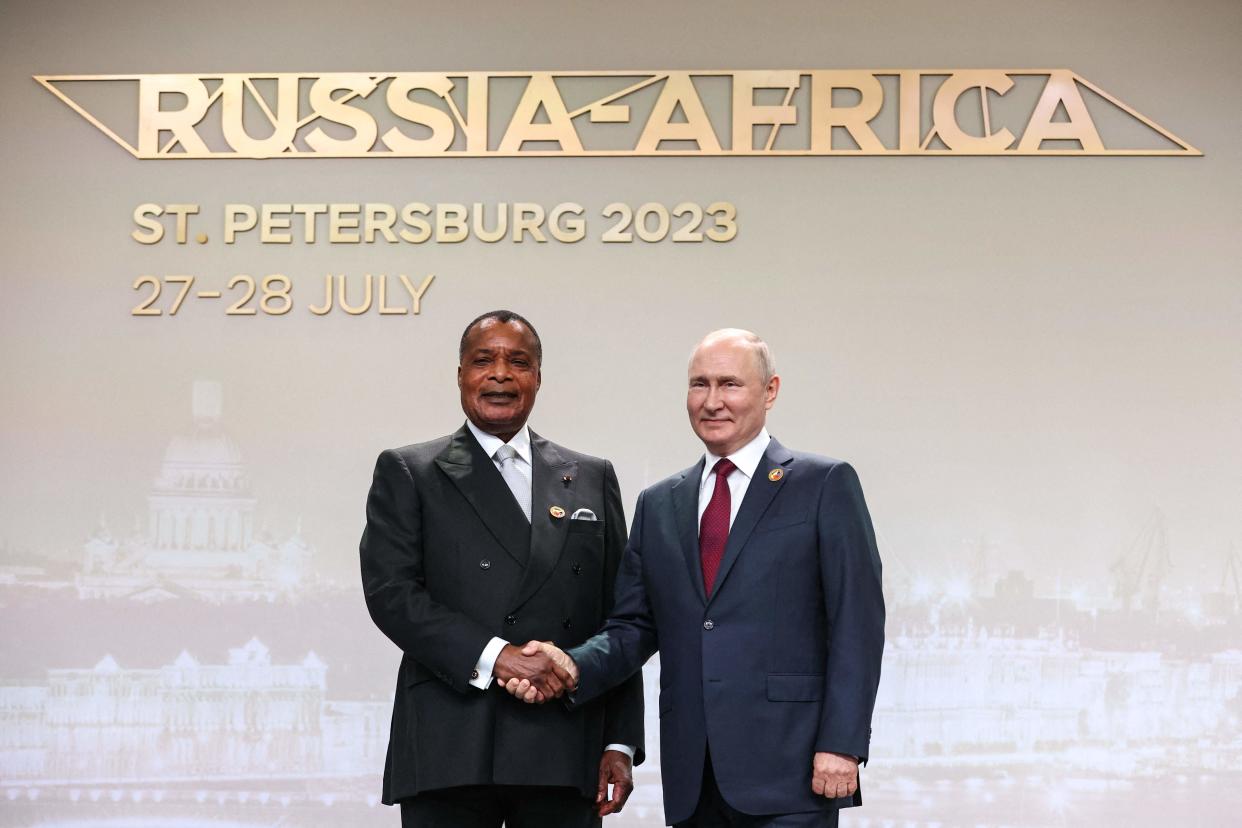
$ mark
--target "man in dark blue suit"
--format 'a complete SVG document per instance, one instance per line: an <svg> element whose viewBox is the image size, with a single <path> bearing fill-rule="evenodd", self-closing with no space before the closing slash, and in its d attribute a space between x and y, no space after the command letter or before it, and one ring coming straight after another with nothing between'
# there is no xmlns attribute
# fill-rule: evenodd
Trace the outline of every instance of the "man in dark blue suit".
<svg viewBox="0 0 1242 828"><path fill-rule="evenodd" d="M764 422L781 386L766 343L748 331L724 330L709 334L697 347L690 362L687 407L692 426L706 447L706 456L693 466L645 490L639 497L610 617L597 635L564 654L549 644L527 646L532 655L540 645L577 678L572 704L582 704L632 676L657 649L661 652L660 721L665 820L676 826L834 826L839 808L859 804L858 767L868 756L871 718L880 674L884 618L880 559L858 477L848 463L789 450L768 435ZM532 702L544 698L528 681L513 678L506 688Z"/></svg>

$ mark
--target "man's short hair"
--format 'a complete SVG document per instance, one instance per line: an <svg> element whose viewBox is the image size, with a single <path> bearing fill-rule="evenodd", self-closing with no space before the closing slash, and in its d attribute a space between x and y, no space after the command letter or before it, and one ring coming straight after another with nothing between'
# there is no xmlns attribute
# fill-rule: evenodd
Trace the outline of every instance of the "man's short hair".
<svg viewBox="0 0 1242 828"><path fill-rule="evenodd" d="M501 309L487 312L477 317L468 324L462 334L459 345L459 363L464 357L467 340L469 335L473 328L485 321L491 319L503 324L513 322L517 322L526 327L533 337L535 345L534 354L537 363L542 364L542 346L540 336L534 327L527 319L513 311Z"/></svg>
<svg viewBox="0 0 1242 828"><path fill-rule="evenodd" d="M770 348L766 342L756 334L748 330L733 328L726 328L714 331L708 334L697 344L690 357L691 362L699 347L710 340L730 338L739 338L751 347L762 381L766 385L776 373L775 360Z"/></svg>

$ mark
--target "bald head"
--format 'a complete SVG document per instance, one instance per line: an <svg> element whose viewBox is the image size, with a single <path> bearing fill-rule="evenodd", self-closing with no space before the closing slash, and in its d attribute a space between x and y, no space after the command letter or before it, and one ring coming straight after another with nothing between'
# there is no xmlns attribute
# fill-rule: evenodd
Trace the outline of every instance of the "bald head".
<svg viewBox="0 0 1242 828"><path fill-rule="evenodd" d="M776 375L774 358L767 343L755 333L744 329L732 328L723 328L708 333L696 346L690 357L690 363L693 363L695 355L701 349L719 342L734 342L749 349L753 356L760 378L765 384Z"/></svg>
<svg viewBox="0 0 1242 828"><path fill-rule="evenodd" d="M767 412L775 402L780 384L767 343L752 332L738 329L721 329L704 336L692 354L688 370L687 412L693 429L711 453L718 457L727 457L754 439L764 427Z"/></svg>

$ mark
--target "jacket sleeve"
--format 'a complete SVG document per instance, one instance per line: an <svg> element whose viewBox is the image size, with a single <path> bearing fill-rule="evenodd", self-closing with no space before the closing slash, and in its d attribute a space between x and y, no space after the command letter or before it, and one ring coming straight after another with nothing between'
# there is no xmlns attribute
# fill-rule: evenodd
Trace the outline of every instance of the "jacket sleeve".
<svg viewBox="0 0 1242 828"><path fill-rule="evenodd" d="M634 765L641 764L645 758L643 677L640 669L604 696L605 713L604 744L627 744L635 748ZM605 618L610 614L614 603L617 574L626 545L625 519L618 480L611 464L605 460L604 494L606 527L605 548L605 568L603 605Z"/></svg>
<svg viewBox="0 0 1242 828"><path fill-rule="evenodd" d="M467 683L480 655L493 634L472 619L433 600L425 585L421 500L408 466L398 453L388 449L379 455L366 505L366 526L360 542L361 574L366 603L374 624L408 656L459 692L472 690Z"/></svg>
<svg viewBox="0 0 1242 828"><path fill-rule="evenodd" d="M874 532L857 474L847 463L838 463L828 471L821 494L818 516L821 576L828 615L828 651L823 708L814 750L855 755L864 763L869 753L870 727L879 681L884 640L885 613L881 567Z"/></svg>
<svg viewBox="0 0 1242 828"><path fill-rule="evenodd" d="M568 651L578 666L580 673L578 688L571 700L571 705L576 706L586 702L634 675L658 648L655 624L649 605L644 580L642 554L643 495L639 495L634 521L616 579L615 599L610 616L598 633L581 645Z"/></svg>

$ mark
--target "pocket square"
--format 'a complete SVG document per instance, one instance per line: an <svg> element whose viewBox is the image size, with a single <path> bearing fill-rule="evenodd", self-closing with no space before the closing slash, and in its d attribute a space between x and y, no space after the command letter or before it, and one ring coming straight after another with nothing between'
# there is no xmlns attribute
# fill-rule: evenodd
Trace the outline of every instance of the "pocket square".
<svg viewBox="0 0 1242 828"><path fill-rule="evenodd" d="M590 509L584 507L578 509L573 512L570 518L572 520L597 521L598 519L595 513Z"/></svg>

